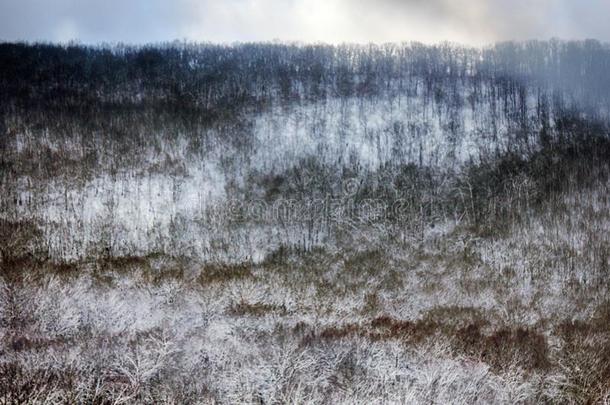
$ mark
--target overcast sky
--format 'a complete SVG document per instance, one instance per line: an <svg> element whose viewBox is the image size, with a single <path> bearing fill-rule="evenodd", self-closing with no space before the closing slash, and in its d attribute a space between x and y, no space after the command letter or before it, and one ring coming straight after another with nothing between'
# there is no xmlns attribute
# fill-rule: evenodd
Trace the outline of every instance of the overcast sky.
<svg viewBox="0 0 610 405"><path fill-rule="evenodd" d="M610 42L610 0L102 0L0 0L0 40L9 41L21 40L62 42L76 40L84 43L121 42L138 44L183 39L208 42L267 41L273 40L335 43L348 42L361 43L374 42L417 41L432 43L445 40L478 45L502 40L543 39L554 37L569 39L594 38Z"/></svg>

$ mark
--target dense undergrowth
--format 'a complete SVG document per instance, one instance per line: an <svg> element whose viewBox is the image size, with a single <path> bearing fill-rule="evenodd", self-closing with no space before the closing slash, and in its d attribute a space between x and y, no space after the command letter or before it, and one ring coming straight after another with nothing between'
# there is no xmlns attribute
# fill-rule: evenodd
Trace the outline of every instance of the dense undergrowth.
<svg viewBox="0 0 610 405"><path fill-rule="evenodd" d="M364 47L258 45L222 46L181 44L140 48L0 44L0 193L0 403L607 403L610 399L610 241L608 75L597 68L610 60L606 44L552 41L547 43L502 44L486 49L411 44Z"/></svg>

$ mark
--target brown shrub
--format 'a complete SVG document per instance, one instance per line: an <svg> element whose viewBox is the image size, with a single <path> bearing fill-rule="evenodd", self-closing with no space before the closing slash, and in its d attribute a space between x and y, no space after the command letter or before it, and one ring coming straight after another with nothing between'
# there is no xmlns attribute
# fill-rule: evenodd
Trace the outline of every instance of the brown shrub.
<svg viewBox="0 0 610 405"><path fill-rule="evenodd" d="M66 345L75 343L73 339L62 337L47 338L41 337L13 336L10 340L10 347L14 352L18 352L32 350L39 350Z"/></svg>
<svg viewBox="0 0 610 405"><path fill-rule="evenodd" d="M1 263L0 270L0 275L6 282L13 283L22 283L24 274L31 273L43 265L44 263L30 255L24 255L22 256L13 256L5 257Z"/></svg>
<svg viewBox="0 0 610 405"><path fill-rule="evenodd" d="M560 337L563 344L560 352L558 361L562 366L562 370L567 378L566 383L561 387L563 395L568 402L588 404L603 403L603 399L610 391L610 301L599 306L591 318L585 321L579 320L572 320L563 322L556 328L555 333Z"/></svg>
<svg viewBox="0 0 610 405"><path fill-rule="evenodd" d="M157 285L169 280L184 280L184 269L186 259L176 258L159 253L153 253L143 256L137 256L133 255L129 256L107 257L99 259L96 263L97 265L93 274L97 281L104 285L112 284L115 275L138 276L143 282Z"/></svg>
<svg viewBox="0 0 610 405"><path fill-rule="evenodd" d="M275 305L271 304L259 303L251 304L244 301L240 301L240 302L230 307L228 311L229 314L235 316L249 316L260 317L273 312L282 314L283 315L287 313L287 308L283 305Z"/></svg>
<svg viewBox="0 0 610 405"><path fill-rule="evenodd" d="M359 252L348 258L344 261L344 267L346 271L368 274L376 274L389 265L389 259L381 250L368 250L363 252Z"/></svg>
<svg viewBox="0 0 610 405"><path fill-rule="evenodd" d="M330 326L323 328L320 332L316 333L314 330L310 329L308 325L301 325L297 324L293 330L294 335L302 335L299 346L302 347L307 347L321 343L329 343L335 341L358 336L364 336L366 335L360 325L354 323L351 323L339 326Z"/></svg>
<svg viewBox="0 0 610 405"><path fill-rule="evenodd" d="M51 368L41 369L25 370L22 366L15 362L0 363L0 403L5 404L14 404L31 403L35 398L35 402L44 403L46 399L54 395L59 391L63 391L66 393L74 392L74 384L76 377L74 373L70 370L55 370ZM74 402L72 398L64 397L66 403Z"/></svg>
<svg viewBox="0 0 610 405"><path fill-rule="evenodd" d="M527 369L543 369L549 366L547 339L541 334L525 328L503 328L495 331L488 335L482 332L482 327L488 323L481 318L479 313L455 308L452 311L444 310L439 313L438 309L432 311L420 320L412 321L398 320L388 316L378 317L371 321L371 330L369 337L374 340L398 339L410 344L416 344L436 335L445 336L452 344L457 353L465 354L477 357L499 370L509 366L515 363ZM440 315L445 312L466 315L462 319L456 318L447 318ZM471 320L466 326L461 326L466 318Z"/></svg>
<svg viewBox="0 0 610 405"><path fill-rule="evenodd" d="M319 333L318 337L323 340L337 340L362 334L362 328L357 324L348 324L336 327L334 326L328 327L324 329Z"/></svg>
<svg viewBox="0 0 610 405"><path fill-rule="evenodd" d="M110 268L113 270L121 271L121 270L125 271L133 269L135 267L142 267L147 266L149 262L147 257L139 256L118 256L116 257L107 257L100 259L100 263L103 268Z"/></svg>
<svg viewBox="0 0 610 405"><path fill-rule="evenodd" d="M527 369L546 369L549 365L547 340L541 333L524 328L505 328L495 331L489 335L482 333L480 325L472 324L457 330L452 340L455 349L466 354L478 357L496 370L500 370L511 365L516 364Z"/></svg>
<svg viewBox="0 0 610 405"><path fill-rule="evenodd" d="M227 265L215 264L206 265L202 270L197 280L202 285L206 285L214 283L221 283L239 279L241 279L253 277L252 270L252 264L248 263L243 263L241 264Z"/></svg>
<svg viewBox="0 0 610 405"><path fill-rule="evenodd" d="M62 263L54 264L50 270L61 277L73 277L78 275L79 266L75 263L64 262Z"/></svg>
<svg viewBox="0 0 610 405"><path fill-rule="evenodd" d="M426 320L410 321L397 320L388 316L381 316L372 320L370 325L372 329L370 333L370 338L374 340L397 339L407 341L410 343L417 343L434 334L440 328L437 324Z"/></svg>

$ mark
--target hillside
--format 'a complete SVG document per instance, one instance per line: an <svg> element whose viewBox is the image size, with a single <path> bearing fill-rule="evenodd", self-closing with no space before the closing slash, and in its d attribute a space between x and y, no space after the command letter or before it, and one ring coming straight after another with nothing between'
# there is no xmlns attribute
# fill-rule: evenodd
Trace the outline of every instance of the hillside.
<svg viewBox="0 0 610 405"><path fill-rule="evenodd" d="M246 44L227 46L178 42L144 47L0 43L0 396L10 401L101 403L120 401L143 403L411 403L603 403L610 400L610 158L610 46L595 41L503 43L481 49L454 45L389 44L381 46Z"/></svg>

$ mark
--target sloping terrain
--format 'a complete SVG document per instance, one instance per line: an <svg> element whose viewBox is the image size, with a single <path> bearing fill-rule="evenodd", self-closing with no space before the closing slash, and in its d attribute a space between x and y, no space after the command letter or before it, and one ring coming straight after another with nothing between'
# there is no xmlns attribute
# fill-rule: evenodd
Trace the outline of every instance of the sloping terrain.
<svg viewBox="0 0 610 405"><path fill-rule="evenodd" d="M610 236L609 164L610 48L597 42L554 42L505 43L484 49L412 44L362 47L259 45L214 46L177 43L145 48L0 44L0 194L0 402L159 403L604 403L610 400Z"/></svg>

